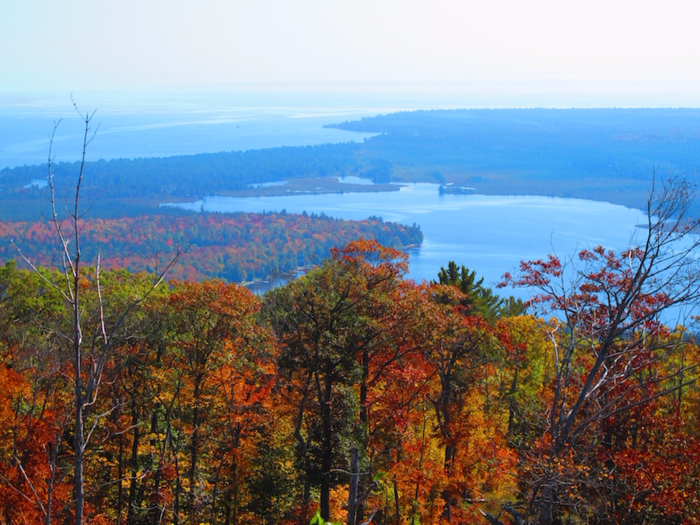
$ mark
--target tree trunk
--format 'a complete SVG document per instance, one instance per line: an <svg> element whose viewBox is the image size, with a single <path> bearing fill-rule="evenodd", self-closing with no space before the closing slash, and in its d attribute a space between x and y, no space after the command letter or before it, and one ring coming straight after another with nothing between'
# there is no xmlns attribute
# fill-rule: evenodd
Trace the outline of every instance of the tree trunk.
<svg viewBox="0 0 700 525"><path fill-rule="evenodd" d="M369 372L370 356L367 349L363 347L362 360L362 381L360 391L360 421L363 428L361 439L362 452L367 456L367 449L369 437L369 424L368 420L369 416L367 406L368 390ZM356 507L356 521L363 522L364 520L365 498ZM364 495L367 489L367 484L364 478L358 478L360 492Z"/></svg>
<svg viewBox="0 0 700 525"><path fill-rule="evenodd" d="M440 397L440 401L443 421L443 434L449 444L451 438L449 427L451 423L449 409L450 400L452 389L450 376L446 376L443 382L443 390ZM454 459L456 455L456 449L454 445L446 444L444 454L444 468L448 481L451 479L454 465ZM442 495L445 504L443 514L443 519L449 523L451 520L451 496L448 490L443 490Z"/></svg>
<svg viewBox="0 0 700 525"><path fill-rule="evenodd" d="M199 431L199 404L202 384L202 378L199 373L195 380L193 395L194 408L193 415L193 429L191 441L191 449L189 474L190 488L188 496L188 504L190 515L190 521L195 523L196 503L196 484L195 482L198 451Z"/></svg>
<svg viewBox="0 0 700 525"><path fill-rule="evenodd" d="M44 525L51 525L52 521L52 513L53 495L55 487L56 473L58 466L59 439L58 435L55 443L49 445L50 449L49 458L50 475L47 484L47 497L46 512L44 521Z"/></svg>
<svg viewBox="0 0 700 525"><path fill-rule="evenodd" d="M161 502L155 498L159 498L161 475L163 467L163 457L161 452L158 458L158 467L155 472L152 493L154 496L154 501L151 505L150 516L150 525L157 525L160 520L161 512ZM158 431L158 420L157 409L154 409L151 421L151 432L152 436L156 435ZM151 449L155 451L157 446L156 438L151 438ZM163 451L167 446L167 436L166 439Z"/></svg>
<svg viewBox="0 0 700 525"><path fill-rule="evenodd" d="M229 501L227 499L225 506L225 520L224 525L231 525L231 506Z"/></svg>
<svg viewBox="0 0 700 525"><path fill-rule="evenodd" d="M177 459L177 453L175 450L175 460L174 468L175 466L176 484L174 497L173 520L173 525L179 525L180 499L181 487L180 474L179 467Z"/></svg>
<svg viewBox="0 0 700 525"><path fill-rule="evenodd" d="M553 490L551 486L547 486L544 490L542 499L540 507L539 525L551 525L553 520L553 505L552 500L553 494Z"/></svg>
<svg viewBox="0 0 700 525"><path fill-rule="evenodd" d="M515 412L516 403L512 400L517 390L518 376L519 367L515 366L514 375L511 385L508 398L509 415L508 419L507 436L510 437L514 434Z"/></svg>
<svg viewBox="0 0 700 525"><path fill-rule="evenodd" d="M138 463L138 452L140 437L140 430L138 424L138 414L136 398L136 392L132 392L131 408L132 413L133 438L130 463L131 467L131 471L127 515L127 524L133 524L136 520L134 513L137 505L137 485Z"/></svg>
<svg viewBox="0 0 700 525"><path fill-rule="evenodd" d="M123 434L120 432L119 437L118 469L118 479L119 481L117 499L117 525L121 525L121 521L123 509L123 492L122 481L124 473L123 470L124 448L123 439Z"/></svg>
<svg viewBox="0 0 700 525"><path fill-rule="evenodd" d="M357 498L357 492L359 472L358 448L353 448L351 451L351 475L348 499L348 508L347 525L355 525L355 518Z"/></svg>
<svg viewBox="0 0 700 525"><path fill-rule="evenodd" d="M78 297L78 280L76 277L75 284L75 298L73 303L74 311L74 356L75 378L75 424L74 447L74 490L75 512L75 525L83 525L84 521L84 481L83 477L84 457L84 416L83 412L85 402L83 398L81 372L82 374L81 366L82 362L80 316Z"/></svg>
<svg viewBox="0 0 700 525"><path fill-rule="evenodd" d="M322 439L321 476L320 507L321 516L325 522L330 521L330 507L329 503L330 493L330 479L332 464L332 420L331 409L332 387L332 370L327 370L325 376L323 393L323 397L321 405L323 438Z"/></svg>
<svg viewBox="0 0 700 525"><path fill-rule="evenodd" d="M400 525L400 513L399 494L397 482L394 476L393 483L394 490L395 510L395 525Z"/></svg>

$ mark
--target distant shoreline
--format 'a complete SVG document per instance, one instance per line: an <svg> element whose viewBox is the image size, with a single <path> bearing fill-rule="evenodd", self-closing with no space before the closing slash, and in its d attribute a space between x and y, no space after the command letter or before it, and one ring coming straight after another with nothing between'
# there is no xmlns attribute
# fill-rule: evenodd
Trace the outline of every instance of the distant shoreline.
<svg viewBox="0 0 700 525"><path fill-rule="evenodd" d="M243 198L324 194L396 192L406 183L433 183L443 186L443 194L544 196L607 202L638 209L646 205L654 172L658 183L672 177L685 177L691 184L700 181L700 109L608 109L574 110L435 110L392 113L325 126L341 133L356 132L374 135L362 142L226 151L222 149L229 139L207 144L208 148L223 147L220 152L87 162L85 185L81 190L95 217L154 213L162 202L196 202L206 195ZM38 215L34 210L46 206L46 191L35 182L46 178L45 167L34 165L0 170L0 197L3 218L18 220ZM299 140L301 130L317 132L322 119L290 118L263 122L258 130L250 121L240 121L205 128L231 138L231 133L263 132L279 125ZM70 195L78 169L78 163L57 163L57 196ZM156 133L182 131L187 126L137 129L114 136L137 142ZM700 215L700 200L690 212ZM371 185L361 183L360 179L378 182Z"/></svg>
<svg viewBox="0 0 700 525"><path fill-rule="evenodd" d="M326 177L305 178L287 179L283 184L260 187L250 187L246 189L220 192L216 195L230 197L253 197L286 196L312 194L320 194L355 193L399 191L402 185L393 183L381 184L356 184L343 182L337 177Z"/></svg>

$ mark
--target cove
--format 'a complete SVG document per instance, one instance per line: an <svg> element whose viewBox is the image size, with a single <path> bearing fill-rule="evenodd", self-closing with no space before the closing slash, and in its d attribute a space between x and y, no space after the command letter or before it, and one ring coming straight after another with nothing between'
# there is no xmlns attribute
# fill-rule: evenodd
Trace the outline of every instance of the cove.
<svg viewBox="0 0 700 525"><path fill-rule="evenodd" d="M521 260L545 258L550 252L566 258L585 248L600 245L608 249L625 249L633 239L638 224L644 224L646 215L641 211L603 202L535 196L499 196L440 194L438 184L419 183L404 185L398 192L352 193L246 198L211 196L195 202L175 205L192 211L223 212L244 212L285 211L293 213L325 214L337 218L357 220L379 215L386 221L419 225L424 235L424 243L419 249L410 249L410 277L418 281L436 279L437 272L451 260L475 270L488 286L494 286L505 272L515 270Z"/></svg>

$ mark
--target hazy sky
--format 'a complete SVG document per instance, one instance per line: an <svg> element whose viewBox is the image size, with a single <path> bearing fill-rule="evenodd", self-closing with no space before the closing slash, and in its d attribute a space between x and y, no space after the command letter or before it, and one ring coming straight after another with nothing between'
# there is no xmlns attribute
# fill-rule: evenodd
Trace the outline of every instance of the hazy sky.
<svg viewBox="0 0 700 525"><path fill-rule="evenodd" d="M187 0L0 0L0 91L94 88L134 89L171 87L192 88L254 84L286 88L310 86L332 89L361 89L386 86L404 89L490 89L606 91L613 93L643 92L696 94L700 98L700 33L697 29L697 13L689 0L589 0L576 2L563 0Z"/></svg>

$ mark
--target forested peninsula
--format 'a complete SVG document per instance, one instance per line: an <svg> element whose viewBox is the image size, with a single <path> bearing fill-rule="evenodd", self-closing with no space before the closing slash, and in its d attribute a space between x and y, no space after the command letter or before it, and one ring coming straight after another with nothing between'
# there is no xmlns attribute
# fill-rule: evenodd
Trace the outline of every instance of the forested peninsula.
<svg viewBox="0 0 700 525"><path fill-rule="evenodd" d="M585 198L643 208L654 169L661 178L684 176L693 183L698 180L697 167L700 163L700 110L692 109L505 109L501 110L439 110L396 113L337 124L335 128L379 134L361 143L354 143L227 152L163 158L103 160L88 162L85 168L91 176L85 187L85 202L95 202L94 214L111 217L119 213L144 214L162 202L195 199L203 196L259 192L269 195L296 192L343 192L337 185L303 184L299 187L259 188L261 183L359 176L381 183L423 181L442 184L444 191L465 191L482 194L514 194ZM27 166L0 170L0 200L4 219L27 220L27 200L45 204L46 191L37 181L46 181L46 166ZM55 180L59 199L70 194L79 164L58 162ZM356 191L361 188L346 187L345 191Z"/></svg>
<svg viewBox="0 0 700 525"><path fill-rule="evenodd" d="M82 221L80 228L82 255L91 264L96 264L99 256L104 269L124 268L133 272L154 272L163 267L178 248L184 252L181 261L168 273L168 277L193 281L218 278L233 282L260 280L273 276L280 278L294 274L298 269L318 264L330 255L331 249L361 238L376 240L385 245L397 249L422 244L423 236L418 227L385 222L375 217L360 221L345 221L323 215L293 214L283 212L259 214L245 213L225 214L213 213L157 214L116 219L88 218ZM62 252L53 221L36 221L32 222L0 222L0 262L27 257L33 264L53 268L62 267Z"/></svg>

